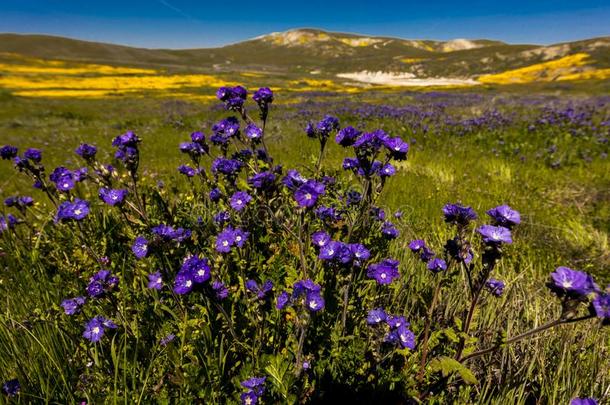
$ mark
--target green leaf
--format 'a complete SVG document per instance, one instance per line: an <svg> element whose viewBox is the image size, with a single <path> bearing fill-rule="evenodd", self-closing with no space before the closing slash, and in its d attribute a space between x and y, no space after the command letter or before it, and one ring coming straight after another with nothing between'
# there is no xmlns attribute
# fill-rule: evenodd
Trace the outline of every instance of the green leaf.
<svg viewBox="0 0 610 405"><path fill-rule="evenodd" d="M281 395L286 402L293 401L295 400L290 394L290 388L293 384L294 380L294 376L290 371L290 365L288 361L280 356L274 356L270 358L268 365L264 368L277 392Z"/></svg>
<svg viewBox="0 0 610 405"><path fill-rule="evenodd" d="M475 384L479 382L473 372L461 363L454 359L446 356L442 356L434 359L430 362L429 367L430 371L435 372L440 372L445 377L457 373L462 379L465 383L470 384Z"/></svg>

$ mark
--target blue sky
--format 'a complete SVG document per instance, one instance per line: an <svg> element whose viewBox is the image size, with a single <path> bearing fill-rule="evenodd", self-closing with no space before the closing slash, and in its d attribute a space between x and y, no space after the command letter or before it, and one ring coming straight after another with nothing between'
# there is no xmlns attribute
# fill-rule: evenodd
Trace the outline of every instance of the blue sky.
<svg viewBox="0 0 610 405"><path fill-rule="evenodd" d="M187 48L219 46L271 32L300 27L310 27L337 31L420 39L484 38L501 40L512 43L533 43L544 44L610 35L610 4L609 0L589 1L538 0L502 2L492 0L463 2L453 1L354 1L312 0L301 2L286 0L247 1L131 0L0 0L0 32L41 33L98 41L154 48Z"/></svg>

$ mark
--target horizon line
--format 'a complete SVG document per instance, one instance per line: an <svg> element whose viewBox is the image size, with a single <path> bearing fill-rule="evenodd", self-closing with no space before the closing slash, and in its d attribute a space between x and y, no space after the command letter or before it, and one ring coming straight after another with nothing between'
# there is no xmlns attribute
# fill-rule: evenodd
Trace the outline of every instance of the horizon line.
<svg viewBox="0 0 610 405"><path fill-rule="evenodd" d="M547 43L534 43L536 42L521 43L509 42L501 39L493 38L469 38L459 37L448 39L416 38L405 38L398 36L391 36L371 34L367 34L359 32L334 31L311 27L296 27L281 31L274 31L252 37L248 37L244 39L215 46L187 47L151 47L136 45L131 45L124 43L94 39L88 39L45 32L0 32L0 34L5 34L27 36L46 36L87 42L107 44L126 47L153 50L181 50L204 49L216 49L262 38L273 34L280 33L303 30L312 30L335 34L342 34L378 38L382 38L409 41L426 41L447 42L464 39L467 40L483 40L496 41L511 45L526 45L549 46L579 41L610 37L610 35L580 38L567 41Z"/></svg>

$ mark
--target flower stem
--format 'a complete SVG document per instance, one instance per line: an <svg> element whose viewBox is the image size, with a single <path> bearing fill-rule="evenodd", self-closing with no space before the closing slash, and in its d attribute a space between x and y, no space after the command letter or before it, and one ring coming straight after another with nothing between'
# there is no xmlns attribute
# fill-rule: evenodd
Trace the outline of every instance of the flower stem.
<svg viewBox="0 0 610 405"><path fill-rule="evenodd" d="M423 381L424 377L426 363L428 351L428 341L429 337L432 318L440 292L442 283L442 278L440 276L434 291L432 300L428 310L424 330L424 335L422 343L422 354L419 373L418 374L418 379L420 383Z"/></svg>
<svg viewBox="0 0 610 405"><path fill-rule="evenodd" d="M581 317L569 319L559 319L551 321L545 324L508 339L503 344L497 344L488 348L477 351L457 360L461 362L488 354L502 347L502 346L517 342L531 336L559 325L573 323L590 319L596 316L590 314Z"/></svg>

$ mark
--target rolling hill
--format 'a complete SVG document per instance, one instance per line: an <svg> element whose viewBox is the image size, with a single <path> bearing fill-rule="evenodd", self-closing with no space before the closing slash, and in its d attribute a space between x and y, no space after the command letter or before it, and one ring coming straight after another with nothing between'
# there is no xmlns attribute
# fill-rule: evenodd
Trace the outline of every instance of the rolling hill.
<svg viewBox="0 0 610 405"><path fill-rule="evenodd" d="M328 32L312 29L298 29L284 32L274 33L218 48L176 50L164 49L146 49L42 35L0 34L0 56L5 63L14 54L35 58L159 69L172 73L212 73L255 72L294 77L310 77L357 82L380 83L387 79L396 84L407 84L411 81L437 79L468 83L473 83L482 77L489 83L511 82L511 72L517 72L523 80L538 81L596 79L610 78L610 36L548 46L507 44L499 41L461 39L449 41L415 40ZM522 68L529 69L526 76L519 73ZM547 66L552 61L560 62Z"/></svg>

